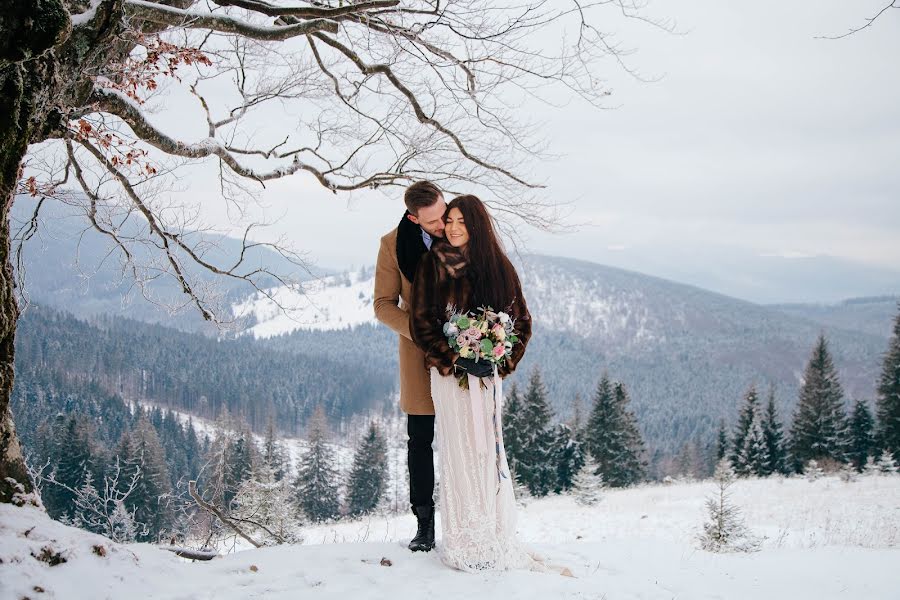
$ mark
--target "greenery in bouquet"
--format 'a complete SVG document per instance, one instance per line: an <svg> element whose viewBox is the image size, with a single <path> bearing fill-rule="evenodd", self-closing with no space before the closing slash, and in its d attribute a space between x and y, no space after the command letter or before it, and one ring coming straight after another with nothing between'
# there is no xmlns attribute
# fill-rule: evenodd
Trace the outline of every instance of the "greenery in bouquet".
<svg viewBox="0 0 900 600"><path fill-rule="evenodd" d="M514 320L505 312L496 312L490 307L480 307L475 311L461 312L448 305L448 320L442 328L450 346L460 357L456 364L476 365L485 362L492 366L501 366L510 355L513 347L519 340L516 334ZM457 377L460 387L468 390L468 370L461 370Z"/></svg>

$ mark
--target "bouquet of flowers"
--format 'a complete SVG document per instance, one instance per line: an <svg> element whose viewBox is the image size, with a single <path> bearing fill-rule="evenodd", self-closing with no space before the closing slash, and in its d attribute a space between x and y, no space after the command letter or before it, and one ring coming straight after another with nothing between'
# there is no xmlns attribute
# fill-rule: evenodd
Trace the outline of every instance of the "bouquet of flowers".
<svg viewBox="0 0 900 600"><path fill-rule="evenodd" d="M482 377L491 374L495 366L501 366L510 355L513 347L519 341L514 328L515 322L506 312L496 312L490 307L479 307L476 311L462 312L456 311L454 307L448 306L447 311L449 318L442 328L451 348L461 357L456 361L457 370L463 370L458 376L459 386L468 390L468 374Z"/></svg>

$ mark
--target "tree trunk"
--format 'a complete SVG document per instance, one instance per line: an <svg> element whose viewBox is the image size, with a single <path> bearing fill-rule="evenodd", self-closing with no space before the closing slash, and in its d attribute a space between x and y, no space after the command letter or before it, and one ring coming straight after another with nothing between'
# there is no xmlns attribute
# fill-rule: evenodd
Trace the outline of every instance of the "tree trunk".
<svg viewBox="0 0 900 600"><path fill-rule="evenodd" d="M14 340L19 313L15 293L15 282L10 257L10 213L23 159L35 133L43 134L44 124L51 120L47 111L52 105L53 87L48 84L55 79L57 62L47 55L52 48L66 39L71 31L71 22L62 0L19 0L0 14L0 503L16 502L16 492L31 493L33 486L27 471L9 407L14 380Z"/></svg>
<svg viewBox="0 0 900 600"><path fill-rule="evenodd" d="M0 73L0 502L7 503L12 502L16 491L31 492L33 487L27 472L9 406L14 379L14 343L17 320L19 313L15 295L15 285L10 256L10 224L9 219L21 163L27 148L31 103L25 100L25 68L19 64L7 65Z"/></svg>

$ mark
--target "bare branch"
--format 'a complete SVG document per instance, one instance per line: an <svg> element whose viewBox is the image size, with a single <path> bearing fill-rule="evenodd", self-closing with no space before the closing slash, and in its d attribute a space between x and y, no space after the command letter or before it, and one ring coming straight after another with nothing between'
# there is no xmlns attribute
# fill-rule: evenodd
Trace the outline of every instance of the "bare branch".
<svg viewBox="0 0 900 600"><path fill-rule="evenodd" d="M215 0L216 4L223 6L233 6L273 17L290 16L302 19L331 19L335 20L351 16L356 17L360 13L380 9L394 8L400 4L400 0L371 0L359 2L350 2L343 6L333 7L283 6L272 4L263 0Z"/></svg>
<svg viewBox="0 0 900 600"><path fill-rule="evenodd" d="M884 14L888 10L892 8L900 8L900 4L898 4L897 0L892 0L892 2L882 8L873 16L865 19L866 23L858 27L852 28L847 32L843 34L835 36L816 36L816 39L825 39L834 40L846 38L872 26L876 20Z"/></svg>
<svg viewBox="0 0 900 600"><path fill-rule="evenodd" d="M216 507L203 499L197 490L196 481L193 480L189 482L189 493L194 500L201 508L214 515L224 524L230 527L233 531L257 548L262 547L262 544L258 543L248 535L235 523L225 515Z"/></svg>
<svg viewBox="0 0 900 600"><path fill-rule="evenodd" d="M338 26L335 22L324 19L315 19L284 26L268 27L260 26L223 14L204 13L190 10L184 10L174 7L143 0L125 0L125 6L130 16L163 25L200 29L206 29L222 33L240 35L248 38L266 41L281 41L319 31L337 32Z"/></svg>

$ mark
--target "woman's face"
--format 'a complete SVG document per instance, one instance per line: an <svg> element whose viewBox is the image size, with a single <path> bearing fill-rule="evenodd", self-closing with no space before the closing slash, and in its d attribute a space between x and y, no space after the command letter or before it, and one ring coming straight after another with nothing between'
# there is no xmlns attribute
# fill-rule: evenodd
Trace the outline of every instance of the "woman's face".
<svg viewBox="0 0 900 600"><path fill-rule="evenodd" d="M458 208L454 207L448 212L445 222L444 234L447 240L455 247L461 247L466 245L469 240L469 235L464 222L462 213Z"/></svg>

